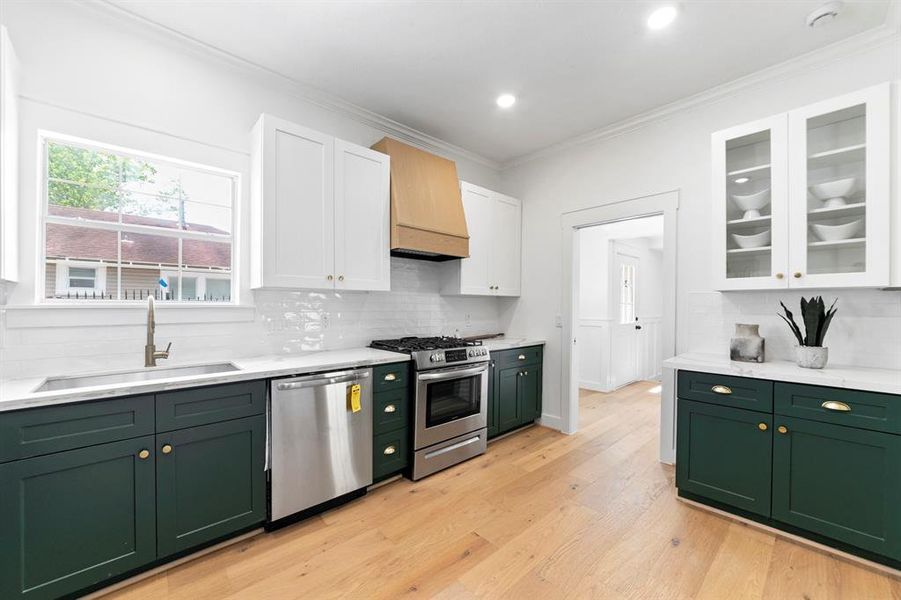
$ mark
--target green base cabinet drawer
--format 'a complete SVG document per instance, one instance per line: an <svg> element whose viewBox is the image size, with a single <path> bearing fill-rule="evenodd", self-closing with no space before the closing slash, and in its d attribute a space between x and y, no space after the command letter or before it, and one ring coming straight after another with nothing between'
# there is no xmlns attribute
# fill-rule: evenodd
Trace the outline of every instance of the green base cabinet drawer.
<svg viewBox="0 0 901 600"><path fill-rule="evenodd" d="M771 381L715 374L686 371L679 371L677 385L677 398L709 403L749 410L771 413L773 409L773 382Z"/></svg>
<svg viewBox="0 0 901 600"><path fill-rule="evenodd" d="M120 440L154 434L154 396L136 396L124 398L85 402L23 410L0 414L0 462L4 462Z"/></svg>
<svg viewBox="0 0 901 600"><path fill-rule="evenodd" d="M901 436L776 415L776 426L786 428L785 433L777 432L774 439L773 516L776 520L897 560L901 560Z"/></svg>
<svg viewBox="0 0 901 600"><path fill-rule="evenodd" d="M161 558L264 522L266 515L265 449L265 415L250 417L156 435L157 459L157 550Z"/></svg>
<svg viewBox="0 0 901 600"><path fill-rule="evenodd" d="M375 435L406 427L408 423L409 413L409 394L405 388L401 388L373 394L373 431Z"/></svg>
<svg viewBox="0 0 901 600"><path fill-rule="evenodd" d="M872 392L776 382L775 387L775 400L774 409L777 414L876 431L901 434L901 397Z"/></svg>
<svg viewBox="0 0 901 600"><path fill-rule="evenodd" d="M162 432L203 425L265 413L266 393L266 382L262 380L207 387L193 388L171 392L156 394L156 431Z"/></svg>
<svg viewBox="0 0 901 600"><path fill-rule="evenodd" d="M373 367L373 392L377 393L388 390L403 389L407 389L409 382L409 362L403 362L384 365L380 365Z"/></svg>
<svg viewBox="0 0 901 600"><path fill-rule="evenodd" d="M678 401L676 485L679 489L764 516L769 516L771 507L772 446L772 415L680 399Z"/></svg>
<svg viewBox="0 0 901 600"><path fill-rule="evenodd" d="M409 448L408 431L404 429L380 434L374 437L373 446L373 477L374 481L403 470L409 463Z"/></svg>
<svg viewBox="0 0 901 600"><path fill-rule="evenodd" d="M539 345L519 348L515 349L492 352L491 356L498 368L503 368L511 366L520 366L538 364L542 364L543 347Z"/></svg>
<svg viewBox="0 0 901 600"><path fill-rule="evenodd" d="M71 593L152 562L156 557L154 437L146 436L12 462L0 465L0 598L54 598Z"/></svg>

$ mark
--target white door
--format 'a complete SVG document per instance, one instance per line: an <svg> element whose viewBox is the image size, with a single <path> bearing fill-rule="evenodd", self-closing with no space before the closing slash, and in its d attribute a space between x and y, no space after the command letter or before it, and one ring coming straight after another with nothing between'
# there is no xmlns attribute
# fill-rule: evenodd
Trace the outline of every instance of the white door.
<svg viewBox="0 0 901 600"><path fill-rule="evenodd" d="M618 244L614 244L613 268L610 275L613 318L611 345L611 366L612 388L620 387L640 379L639 366L638 292L636 284L640 263L639 258L629 253Z"/></svg>
<svg viewBox="0 0 901 600"><path fill-rule="evenodd" d="M492 246L494 214L492 192L467 183L461 183L461 192L469 237L469 257L461 260L460 269L460 294L488 295L494 292L491 278Z"/></svg>
<svg viewBox="0 0 901 600"><path fill-rule="evenodd" d="M335 140L335 285L336 289L390 291L390 199L389 195L390 175L390 160L388 156L376 151L340 140Z"/></svg>
<svg viewBox="0 0 901 600"><path fill-rule="evenodd" d="M890 180L890 84L886 83L789 112L790 253L790 288L857 286L884 286L889 284Z"/></svg>
<svg viewBox="0 0 901 600"><path fill-rule="evenodd" d="M712 135L712 230L714 234L714 288L720 290L771 289L787 287L789 212L787 168L787 117L783 114L717 132Z"/></svg>
<svg viewBox="0 0 901 600"><path fill-rule="evenodd" d="M491 267L491 283L494 287L494 294L502 296L520 296L521 286L521 205L520 201L510 197L495 193L493 197L493 233L491 237L493 245Z"/></svg>
<svg viewBox="0 0 901 600"><path fill-rule="evenodd" d="M263 228L260 242L263 246L262 261L263 279L262 284L267 287L308 288L333 288L334 264L334 138L267 115L263 122L262 194Z"/></svg>

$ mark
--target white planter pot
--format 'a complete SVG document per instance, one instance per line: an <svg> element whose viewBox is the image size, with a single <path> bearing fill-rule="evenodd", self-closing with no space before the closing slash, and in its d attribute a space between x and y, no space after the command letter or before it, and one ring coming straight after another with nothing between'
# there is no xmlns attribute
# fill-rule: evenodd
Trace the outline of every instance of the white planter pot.
<svg viewBox="0 0 901 600"><path fill-rule="evenodd" d="M828 347L796 346L797 365L803 368L821 369L826 366L828 359Z"/></svg>

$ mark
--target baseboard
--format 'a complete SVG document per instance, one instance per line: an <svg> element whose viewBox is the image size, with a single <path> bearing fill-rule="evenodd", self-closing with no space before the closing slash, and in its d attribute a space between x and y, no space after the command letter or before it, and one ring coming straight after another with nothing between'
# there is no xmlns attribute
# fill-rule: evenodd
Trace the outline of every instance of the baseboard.
<svg viewBox="0 0 901 600"><path fill-rule="evenodd" d="M579 381L579 388L597 392L601 392L606 393L610 391L607 387L602 384L598 382L588 381Z"/></svg>
<svg viewBox="0 0 901 600"><path fill-rule="evenodd" d="M564 430L563 429L563 422L561 417L547 414L542 414L538 423L542 426L560 431Z"/></svg>

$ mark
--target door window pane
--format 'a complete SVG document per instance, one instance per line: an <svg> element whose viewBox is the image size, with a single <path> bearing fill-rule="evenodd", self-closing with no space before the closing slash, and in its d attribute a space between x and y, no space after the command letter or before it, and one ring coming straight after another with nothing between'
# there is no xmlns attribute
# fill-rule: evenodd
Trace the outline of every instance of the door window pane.
<svg viewBox="0 0 901 600"><path fill-rule="evenodd" d="M620 298L620 324L628 324L635 321L635 265L623 264L621 269Z"/></svg>

